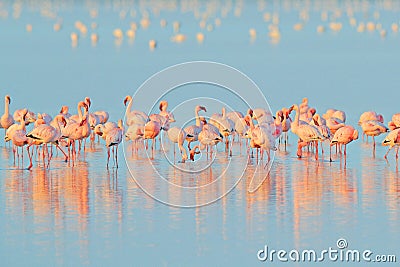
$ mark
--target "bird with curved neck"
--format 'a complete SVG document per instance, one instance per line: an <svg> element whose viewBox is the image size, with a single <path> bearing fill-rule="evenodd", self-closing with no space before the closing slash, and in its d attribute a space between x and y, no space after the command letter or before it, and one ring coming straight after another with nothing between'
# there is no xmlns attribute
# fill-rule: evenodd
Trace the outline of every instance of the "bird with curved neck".
<svg viewBox="0 0 400 267"><path fill-rule="evenodd" d="M318 160L318 141L324 140L324 138L319 132L317 128L311 125L307 124L300 124L300 118L299 120L300 114L298 105L294 104L291 109L295 111L296 112L294 121L292 122L291 127L292 132L298 136L299 138L298 146L297 151L297 155L300 159L302 156L302 148L306 146L311 142L314 142L316 148L315 159Z"/></svg>
<svg viewBox="0 0 400 267"><path fill-rule="evenodd" d="M0 128L4 128L4 132L6 133L6 131L10 126L14 124L14 120L10 113L9 112L9 106L11 103L11 99L9 95L6 95L4 99L5 104L4 109L4 114L1 116L0 121Z"/></svg>
<svg viewBox="0 0 400 267"><path fill-rule="evenodd" d="M202 130L202 124L200 119L199 112L202 111L207 112L206 108L203 106L197 105L195 108L194 112L195 114L195 125L191 125L184 128L184 130L186 133L186 140L188 143L188 147L189 151L191 150L190 145L193 142L198 141L198 136L199 134Z"/></svg>
<svg viewBox="0 0 400 267"><path fill-rule="evenodd" d="M125 113L126 119L126 125L129 126L136 123L137 124L143 124L143 125L148 122L149 118L148 117L144 112L136 110L132 110L132 107L133 101L132 97L128 95L129 96L126 96L124 100L124 104L126 107L126 115Z"/></svg>
<svg viewBox="0 0 400 267"><path fill-rule="evenodd" d="M185 163L185 162L187 159L188 158L186 150L183 146L183 144L186 138L186 133L184 130L177 127L171 127L167 132L168 137L170 140L170 141L174 143L174 162L175 160L176 153L175 150L175 145L178 144L178 147L182 156L182 158L181 163Z"/></svg>

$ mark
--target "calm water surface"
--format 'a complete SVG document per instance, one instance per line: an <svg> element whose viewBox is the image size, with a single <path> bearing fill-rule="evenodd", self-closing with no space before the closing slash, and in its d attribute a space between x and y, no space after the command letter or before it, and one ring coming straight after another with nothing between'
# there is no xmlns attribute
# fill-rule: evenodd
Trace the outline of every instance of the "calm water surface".
<svg viewBox="0 0 400 267"><path fill-rule="evenodd" d="M378 145L374 157L371 145L358 141L349 145L347 163L337 155L330 164L327 144L323 155L317 163L312 154L300 160L295 157L295 137L291 135L289 148L278 151L269 176L256 193L248 193L247 189L256 168L256 159L251 159L242 179L227 196L211 204L197 208L177 208L160 203L144 193L131 177L120 148L120 168L106 169L106 150L103 144L96 144L80 156L76 166L69 166L57 155L47 171L39 165L28 172L14 165L11 148L0 144L0 253L4 266L19 265L51 266L56 265L116 265L153 266L258 265L256 253L266 245L276 249L324 249L335 246L338 238L346 238L351 249L370 249L378 254L397 254L400 237L400 187L398 165L392 153L388 162L382 158L387 149ZM61 105L70 105L73 113L77 102L87 95L92 97L94 109L108 109L113 122L124 116L124 95L131 94L151 75L171 65L192 60L211 60L231 65L249 75L261 88L273 110L299 102L304 95L310 97L310 105L318 107L320 114L332 106L347 111L349 125L354 125L363 111L373 109L383 114L387 122L398 109L398 88L400 77L397 73L400 60L400 36L390 30L391 23L400 21L398 5L394 2L390 11L378 2L369 2L363 13L361 6L354 15L358 21L380 23L388 31L385 39L376 31L359 33L349 23L344 4L336 3L344 14L335 20L343 22L343 29L336 33L329 30L329 21L321 21L321 13L324 9L317 5L310 9L310 17L302 31L293 31L293 25L299 21L299 8L294 1L288 9L284 4L267 4L263 9L256 3L244 2L240 19L234 16L235 1L226 18L221 18L219 11L209 17L210 24L218 16L223 23L209 32L200 28L193 14L180 9L162 10L158 15L135 4L133 8L94 2L99 14L95 19L89 16L89 4L59 6L53 9L58 14L56 19L41 16L39 7L25 4L19 17L13 18L13 2L0 0L0 9L8 11L8 16L0 18L1 46L0 53L1 95L10 94L12 98L11 111L26 106L36 112L58 113ZM227 162L237 166L247 161L244 151L235 143L231 160L225 156L223 145L218 146L218 157L211 167L194 179L177 171L165 160L158 147L151 163L160 168L168 181L185 186L203 185L216 180ZM132 155L127 148L127 164L143 177L144 185L151 193L162 195L172 202L189 201L180 189L169 191L154 179L144 151ZM126 30L132 21L139 23L143 9L150 13L151 26L146 30L138 28L136 40L131 44L126 37L120 45L114 43L113 30L118 27ZM233 168L221 178L217 192L199 191L194 200L201 201L233 185L242 170ZM281 40L273 44L268 36L268 23L263 20L263 13L280 13ZM88 37L80 36L78 47L72 48L70 38L76 19L90 26ZM181 31L188 36L183 44L170 43L173 20L181 21ZM99 43L94 47L89 43L92 30L100 35ZM52 28L58 17L63 19L62 29L55 33ZM151 38L157 40L158 46L154 52L149 51L148 42ZM204 44L198 44L194 36L200 31L205 34ZM249 27L257 30L257 40L250 42ZM315 28L319 25L326 25L326 32L318 35ZM169 25L164 29L159 26L160 18L165 18ZM127 18L119 18L119 10L128 10ZM198 162L185 164L190 167L207 161L203 157ZM90 29L91 21L100 25L95 31ZM26 32L25 26L32 23L32 32ZM167 145L169 157L173 158L171 145ZM324 8L332 15L334 10L329 5ZM135 9L136 17L130 17L129 11ZM26 158L21 167L29 164ZM376 10L381 16L373 16Z"/></svg>

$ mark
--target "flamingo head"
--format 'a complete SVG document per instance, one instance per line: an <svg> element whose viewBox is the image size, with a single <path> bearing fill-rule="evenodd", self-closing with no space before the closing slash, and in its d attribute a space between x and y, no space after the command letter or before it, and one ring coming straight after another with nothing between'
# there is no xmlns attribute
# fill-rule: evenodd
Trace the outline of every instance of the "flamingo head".
<svg viewBox="0 0 400 267"><path fill-rule="evenodd" d="M123 127L123 123L122 119L119 119L118 122L118 126L121 130Z"/></svg>
<svg viewBox="0 0 400 267"><path fill-rule="evenodd" d="M162 111L166 111L168 107L168 102L164 100L160 102L159 106L159 110Z"/></svg>
<svg viewBox="0 0 400 267"><path fill-rule="evenodd" d="M316 109L314 108L310 108L309 111L312 115L315 115L316 113Z"/></svg>
<svg viewBox="0 0 400 267"><path fill-rule="evenodd" d="M306 104L308 103L308 98L303 98L302 101L305 105Z"/></svg>
<svg viewBox="0 0 400 267"><path fill-rule="evenodd" d="M132 97L128 95L128 96L125 97L124 102L125 107L127 103L128 102L132 100Z"/></svg>
<svg viewBox="0 0 400 267"><path fill-rule="evenodd" d="M91 104L91 99L88 97L85 98L85 102L90 108Z"/></svg>
<svg viewBox="0 0 400 267"><path fill-rule="evenodd" d="M62 106L61 111L60 109L60 114L67 114L69 110L69 107L67 106Z"/></svg>
<svg viewBox="0 0 400 267"><path fill-rule="evenodd" d="M207 112L206 107L198 105L197 107L196 105L196 112L203 110L205 112Z"/></svg>
<svg viewBox="0 0 400 267"><path fill-rule="evenodd" d="M103 127L105 127L101 124L100 124L96 125L96 126L94 130L95 134L99 135L100 136L104 135L103 134Z"/></svg>
<svg viewBox="0 0 400 267"><path fill-rule="evenodd" d="M6 101L8 101L8 104L11 104L11 99L9 95L6 95L5 98Z"/></svg>

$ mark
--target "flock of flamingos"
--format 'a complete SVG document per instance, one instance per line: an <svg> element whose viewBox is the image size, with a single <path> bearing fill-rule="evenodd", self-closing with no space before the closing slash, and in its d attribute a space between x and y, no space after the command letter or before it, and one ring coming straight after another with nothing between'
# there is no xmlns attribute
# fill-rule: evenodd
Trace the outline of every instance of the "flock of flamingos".
<svg viewBox="0 0 400 267"><path fill-rule="evenodd" d="M238 111L227 112L222 107L222 114L215 113L207 119L199 114L207 111L205 106L196 106L194 110L195 124L182 128L169 126L175 122L173 114L168 109L168 101L161 101L159 105L159 113L149 115L137 110L132 110L133 99L128 95L124 100L126 111L125 127L121 119L117 123L108 121L110 115L105 111L90 111L91 101L88 96L77 104L77 114L71 116L68 106L62 106L60 112L53 117L45 113L34 113L25 108L16 110L11 116L10 111L11 98L6 94L5 99L4 113L1 117L0 124L5 133L5 142L12 142L14 157L14 166L16 157L18 161L23 158L25 146L30 162L28 170L33 167L33 157L38 162L42 161L44 168L49 168L53 155L53 146L63 153L66 162L75 161L81 150L85 150L86 140L95 141L96 135L104 140L107 150L107 169L109 166L110 150L113 150L114 164L118 169L118 146L124 138L133 142L132 149L138 151L139 141L147 140L145 147L149 150L148 139L152 139L152 154L155 148L156 137L163 131L171 142L178 145L183 163L188 159L195 160L195 156L201 152L212 155L214 146L221 142L225 143L225 150L232 157L232 145L236 137L241 146L245 141L247 152L250 158L250 149L257 149L257 162L259 150L262 158L265 151L268 157L267 164L270 160L270 151L275 151L282 145L287 146L289 130L298 136L297 155L301 159L304 148L314 150L315 159L318 160L318 146L324 142L329 142L331 156L332 152L331 146L336 146L336 153L343 153L346 158L346 145L358 138L358 131L353 127L346 124L346 113L340 110L329 109L322 116L317 113L315 108L309 106L307 97L303 99L301 104L282 109L276 112L274 117L268 110L260 108L247 110L245 115ZM384 157L386 158L392 147L396 147L396 160L400 143L400 113L394 114L387 127L384 123L383 116L373 111L368 111L361 115L358 121L364 135L373 137L373 146L375 151L375 136L388 132L382 144L390 147ZM33 128L29 132L27 128L28 124L33 124ZM294 120L289 116L294 112ZM184 145L186 140L188 151Z"/></svg>

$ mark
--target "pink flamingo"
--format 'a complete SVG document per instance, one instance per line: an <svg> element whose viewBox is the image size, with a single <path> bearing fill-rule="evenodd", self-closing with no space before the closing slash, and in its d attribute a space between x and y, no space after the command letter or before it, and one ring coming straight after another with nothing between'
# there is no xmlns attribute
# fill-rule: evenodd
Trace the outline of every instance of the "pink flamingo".
<svg viewBox="0 0 400 267"><path fill-rule="evenodd" d="M11 99L9 95L6 95L5 98L4 114L1 116L0 121L0 128L3 128L4 130L5 135L6 135L6 131L10 126L14 124L14 120L12 116L10 115L9 110L9 106L11 103Z"/></svg>
<svg viewBox="0 0 400 267"><path fill-rule="evenodd" d="M67 106L62 106L61 111L60 109L60 114L61 114L63 115L65 119L67 119L71 117L71 114L69 112L69 107Z"/></svg>
<svg viewBox="0 0 400 267"><path fill-rule="evenodd" d="M292 109L296 111L295 119L294 120L291 125L291 129L293 133L297 135L300 139L298 143L297 155L300 159L302 156L302 149L303 147L308 145L309 142L314 142L316 148L315 159L318 160L318 143L316 142L323 140L324 138L319 132L317 128L313 126L308 124L304 124L300 125L299 122L299 108L297 105L293 105Z"/></svg>
<svg viewBox="0 0 400 267"><path fill-rule="evenodd" d="M186 140L188 143L188 147L189 151L191 150L190 145L193 142L198 141L198 136L202 129L202 124L199 115L199 113L202 109L202 111L207 112L206 108L203 106L197 105L195 108L195 125L191 125L184 128L184 130L186 133Z"/></svg>
<svg viewBox="0 0 400 267"><path fill-rule="evenodd" d="M153 155L155 147L155 139L159 134L161 130L161 124L156 121L149 121L149 122L145 124L144 128L143 139L145 140L152 139L152 155ZM148 144L146 144L146 149L148 148Z"/></svg>
<svg viewBox="0 0 400 267"><path fill-rule="evenodd" d="M122 120L118 120L118 127L116 127L112 129L108 132L107 131L105 139L106 141L106 146L108 150L107 155L108 155L107 162L107 168L108 170L110 155L110 148L113 147L113 154L115 158L114 157L115 160L116 168L118 168L118 146L121 142L123 137L123 132L124 132Z"/></svg>
<svg viewBox="0 0 400 267"><path fill-rule="evenodd" d="M330 146L336 145L336 144L345 146L344 150L344 154L346 158L347 152L347 144L353 141L358 139L358 131L356 130L351 126L347 125L337 130L332 140L331 141ZM332 163L332 158L330 154L330 160Z"/></svg>
<svg viewBox="0 0 400 267"><path fill-rule="evenodd" d="M22 147L28 144L28 139L26 136L25 117L25 113L19 120L20 123L15 129L9 136L6 136L11 140L13 145L14 163L15 165L15 154L17 154L18 160L18 165L19 163L19 156L18 147ZM27 149L28 155L30 159L30 163L31 162L31 158L29 153L29 149ZM23 158L23 149L22 151L22 160Z"/></svg>
<svg viewBox="0 0 400 267"><path fill-rule="evenodd" d="M186 133L184 130L177 127L171 127L167 132L168 137L170 141L174 143L174 162L176 153L175 150L175 145L178 144L178 147L182 156L182 158L181 163L185 163L185 162L187 159L188 158L186 150L183 146L183 144L186 138Z"/></svg>
<svg viewBox="0 0 400 267"><path fill-rule="evenodd" d="M40 125L32 130L31 132L26 135L26 136L35 140L43 145L43 161L45 164L45 150L47 153L48 159L48 163L47 167L49 168L52 155L48 153L47 144L53 144L64 154L66 163L68 160L68 155L63 151L59 145L59 141L62 135L60 125L61 123L64 127L67 123L63 115L59 114L54 119L49 125L45 124ZM28 168L29 170L32 166L32 163ZM29 148L32 144L27 147Z"/></svg>
<svg viewBox="0 0 400 267"><path fill-rule="evenodd" d="M285 151L287 146L288 140L288 133L290 129L292 121L291 117L290 119L290 114L292 110L290 110L292 109L282 108L283 117L282 126L282 130L284 134L284 137Z"/></svg>
<svg viewBox="0 0 400 267"><path fill-rule="evenodd" d="M373 144L374 150L376 145L375 140L375 136L378 136L383 133L388 132L389 129L382 123L378 121L373 121L375 120L371 121L366 121L362 123L361 122L361 127L365 135L366 134L368 136L372 136L373 140Z"/></svg>
<svg viewBox="0 0 400 267"><path fill-rule="evenodd" d="M392 120L388 123L389 129L393 131L394 130L398 128L400 128L400 113L399 113L392 115Z"/></svg>
<svg viewBox="0 0 400 267"><path fill-rule="evenodd" d="M212 146L216 146L217 144L223 140L223 136L219 133L219 131L214 125L208 124L205 118L200 118L203 123L204 124L202 129L198 136L199 144L193 147L190 151L190 158L193 162L194 160L194 155L197 154L201 153L201 150L203 150L207 147L207 160L208 158L208 149L211 145L210 151L211 155L212 158ZM199 151L196 150L198 149Z"/></svg>
<svg viewBox="0 0 400 267"><path fill-rule="evenodd" d="M129 96L126 96L124 100L124 104L126 107L126 125L129 126L135 123L138 124L142 124L144 125L149 119L147 115L144 112L135 110L131 110L133 101L132 97L128 95ZM128 102L128 106L127 104Z"/></svg>

